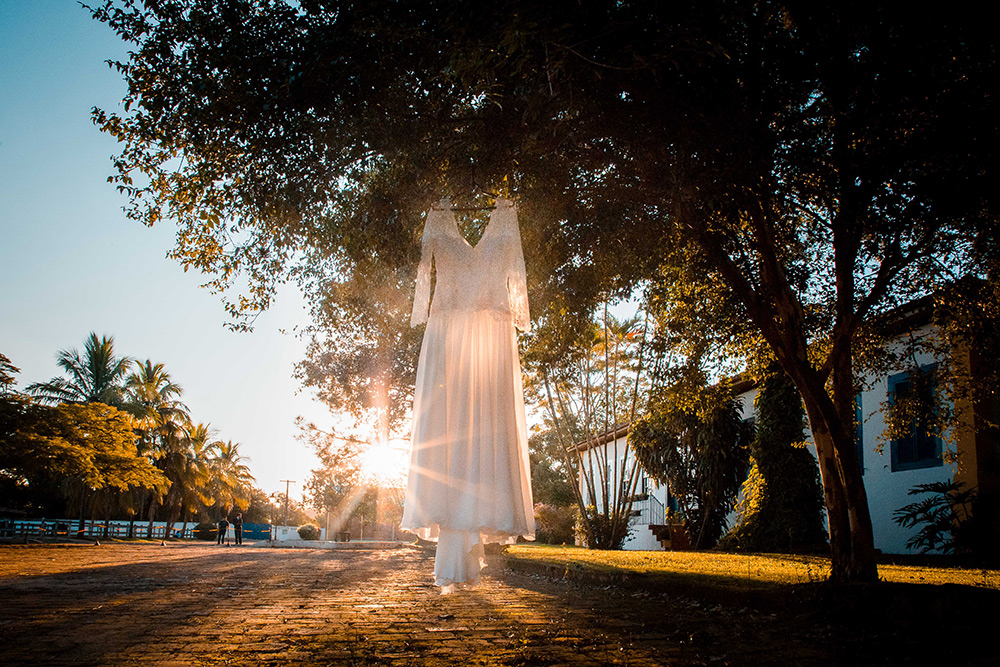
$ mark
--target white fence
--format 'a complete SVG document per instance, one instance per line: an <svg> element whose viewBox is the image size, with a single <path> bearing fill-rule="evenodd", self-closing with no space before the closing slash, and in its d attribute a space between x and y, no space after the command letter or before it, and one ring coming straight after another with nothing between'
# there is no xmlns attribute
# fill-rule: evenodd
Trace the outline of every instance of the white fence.
<svg viewBox="0 0 1000 667"><path fill-rule="evenodd" d="M167 537L167 522L153 522L151 533L148 521L138 521L120 520L104 521L89 519L82 522L78 519L34 519L30 520L8 519L0 519L0 539L39 537L62 537L86 539L111 538L128 538L132 537L160 539ZM194 538L195 522L187 522L186 526L181 522L173 522L169 537L182 538Z"/></svg>

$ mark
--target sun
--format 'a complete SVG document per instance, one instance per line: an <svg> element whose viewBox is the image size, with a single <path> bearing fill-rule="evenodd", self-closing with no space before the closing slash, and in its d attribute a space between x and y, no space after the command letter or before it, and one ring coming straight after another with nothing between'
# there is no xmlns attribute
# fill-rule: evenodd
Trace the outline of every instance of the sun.
<svg viewBox="0 0 1000 667"><path fill-rule="evenodd" d="M392 487L401 486L405 483L408 467L408 453L406 449L401 447L394 447L390 444L383 442L375 442L370 445L362 455L362 469L364 477L376 485L382 487Z"/></svg>

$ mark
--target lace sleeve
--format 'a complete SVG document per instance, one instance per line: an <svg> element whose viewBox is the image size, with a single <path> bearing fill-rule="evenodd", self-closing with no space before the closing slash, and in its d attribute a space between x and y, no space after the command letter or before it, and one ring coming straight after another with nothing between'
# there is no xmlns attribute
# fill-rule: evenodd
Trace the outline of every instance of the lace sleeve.
<svg viewBox="0 0 1000 667"><path fill-rule="evenodd" d="M513 276L508 277L507 285L512 317L514 325L521 331L528 331L531 325L527 298L526 281L523 273L520 278Z"/></svg>
<svg viewBox="0 0 1000 667"><path fill-rule="evenodd" d="M438 233L436 220L440 217L435 209L450 207L450 203L444 200L436 207L432 207L426 217L422 240L421 257L418 267L412 312L411 313L411 328L427 322L430 298L431 276L431 271L434 252L434 240Z"/></svg>
<svg viewBox="0 0 1000 667"><path fill-rule="evenodd" d="M426 238L422 246L421 260L418 266L413 305L411 316L411 328L427 322L430 294L431 265L433 253L430 244Z"/></svg>
<svg viewBox="0 0 1000 667"><path fill-rule="evenodd" d="M526 284L526 271L516 213L512 202L498 199L497 206L509 205L509 216L502 232L509 236L509 248L507 278L507 287L509 303L513 322L520 331L528 331L531 327Z"/></svg>

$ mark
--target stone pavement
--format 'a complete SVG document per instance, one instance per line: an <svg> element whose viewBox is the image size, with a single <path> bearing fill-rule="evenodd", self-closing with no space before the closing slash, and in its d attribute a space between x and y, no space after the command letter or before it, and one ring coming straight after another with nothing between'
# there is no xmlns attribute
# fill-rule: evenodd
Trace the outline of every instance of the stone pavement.
<svg viewBox="0 0 1000 667"><path fill-rule="evenodd" d="M603 665L683 665L852 664L850 643L831 629L759 612L609 589L580 587L556 580L504 572L495 565L479 587L443 597L432 584L433 555L415 548L363 551L237 547L176 543L164 545L115 543L98 546L66 545L0 546L0 665Z"/></svg>

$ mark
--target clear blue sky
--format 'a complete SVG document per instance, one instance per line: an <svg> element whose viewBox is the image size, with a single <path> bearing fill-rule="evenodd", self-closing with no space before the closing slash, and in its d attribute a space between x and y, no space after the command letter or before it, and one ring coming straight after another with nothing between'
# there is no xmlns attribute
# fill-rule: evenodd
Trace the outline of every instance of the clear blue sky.
<svg viewBox="0 0 1000 667"><path fill-rule="evenodd" d="M310 451L296 440L295 416L330 422L324 409L301 392L291 374L305 347L295 336L278 332L308 322L301 296L291 288L280 295L277 305L257 321L254 334L235 334L223 327L227 316L218 298L199 286L206 278L185 272L164 255L172 247L174 229L167 223L151 230L126 219L121 209L125 201L106 180L117 143L91 125L90 110L94 106L117 111L125 89L122 81L103 61L124 58L125 46L107 26L97 22L73 0L0 0L0 351L21 369L20 386L58 376L55 355L61 348L81 348L90 331L114 336L118 353L163 364L185 391L184 398L195 421L212 423L222 439L238 441L261 488L268 492L285 491L281 479L294 479L293 497L301 498L301 488L316 460Z"/></svg>

